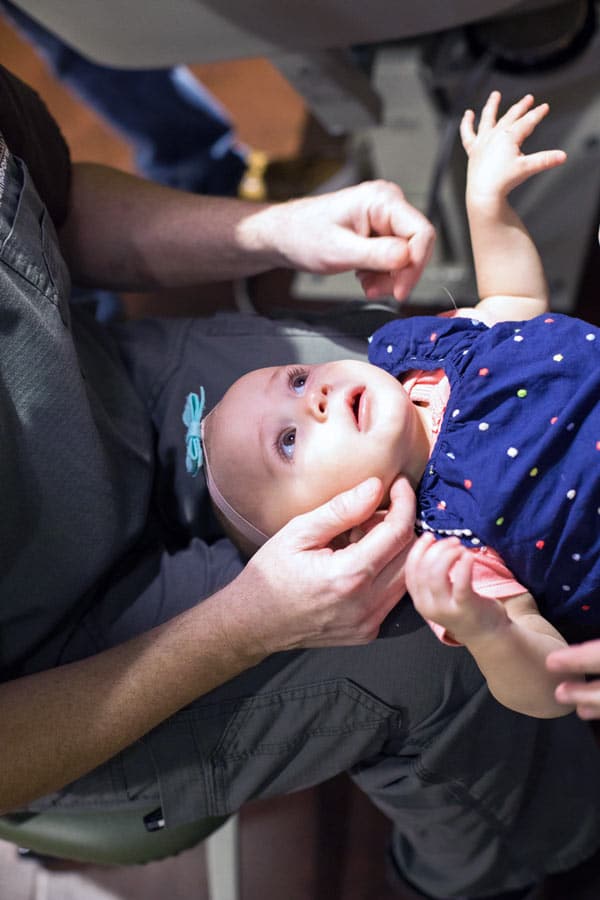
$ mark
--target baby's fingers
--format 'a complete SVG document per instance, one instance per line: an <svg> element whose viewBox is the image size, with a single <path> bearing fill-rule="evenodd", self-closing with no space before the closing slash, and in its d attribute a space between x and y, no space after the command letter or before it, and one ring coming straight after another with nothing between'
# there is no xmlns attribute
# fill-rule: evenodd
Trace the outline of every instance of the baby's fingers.
<svg viewBox="0 0 600 900"><path fill-rule="evenodd" d="M507 128L511 126L527 113L530 109L534 101L533 95L527 94L511 106L498 121L498 125Z"/></svg>
<svg viewBox="0 0 600 900"><path fill-rule="evenodd" d="M408 556L405 569L408 588L412 592L420 584L422 579L427 578L427 574L424 570L423 562L426 554L435 542L435 538L431 534L425 533L417 540L411 549Z"/></svg>
<svg viewBox="0 0 600 900"><path fill-rule="evenodd" d="M498 111L501 99L501 95L499 91L493 91L489 96L483 108L481 113L478 132L481 133L492 129L496 124Z"/></svg>
<svg viewBox="0 0 600 900"><path fill-rule="evenodd" d="M461 545L460 549L461 553L456 560L452 568L453 595L459 605L470 600L472 596L472 580L474 557L472 553L467 550Z"/></svg>
<svg viewBox="0 0 600 900"><path fill-rule="evenodd" d="M463 147L468 155L476 138L474 127L475 112L471 109L466 109L461 120L459 131Z"/></svg>
<svg viewBox="0 0 600 900"><path fill-rule="evenodd" d="M563 164L567 158L567 154L562 150L557 149L551 150L541 151L521 157L519 161L521 173L523 180L533 175L556 167Z"/></svg>
<svg viewBox="0 0 600 900"><path fill-rule="evenodd" d="M441 540L435 540L427 548L426 552L421 561L420 577L427 581L432 594L444 596L451 590L450 572L456 562L462 554L463 548L457 538L446 538Z"/></svg>
<svg viewBox="0 0 600 900"><path fill-rule="evenodd" d="M549 105L546 103L542 103L529 111L507 126L520 144L528 137L532 134L536 127L549 112Z"/></svg>

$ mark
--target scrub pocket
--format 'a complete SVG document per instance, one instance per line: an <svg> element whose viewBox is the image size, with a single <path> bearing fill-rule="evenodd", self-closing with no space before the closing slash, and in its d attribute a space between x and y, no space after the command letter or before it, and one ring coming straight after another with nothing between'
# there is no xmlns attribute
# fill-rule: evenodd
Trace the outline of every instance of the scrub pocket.
<svg viewBox="0 0 600 900"><path fill-rule="evenodd" d="M357 761L374 755L390 736L391 728L400 724L399 713L348 680L340 678L330 681L250 698L242 703L232 718L211 758L215 789L215 812L223 813L241 806L249 796L269 797L312 786L351 768Z"/></svg>
<svg viewBox="0 0 600 900"><path fill-rule="evenodd" d="M275 796L310 787L330 778L377 754L401 725L400 713L344 677L331 680L260 692L239 699L201 700L185 709L143 738L154 763L164 817L168 827L204 817L230 814L252 799ZM148 798L148 784L142 785L132 767L127 767L128 795L137 799L141 792Z"/></svg>

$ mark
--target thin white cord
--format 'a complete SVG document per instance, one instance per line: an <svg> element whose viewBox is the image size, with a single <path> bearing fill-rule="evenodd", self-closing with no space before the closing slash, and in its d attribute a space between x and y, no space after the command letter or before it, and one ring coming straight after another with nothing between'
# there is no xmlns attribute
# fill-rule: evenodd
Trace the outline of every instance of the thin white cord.
<svg viewBox="0 0 600 900"><path fill-rule="evenodd" d="M234 302L238 312L257 315L257 311L252 302L248 288L248 278L241 278L233 280L233 286Z"/></svg>
<svg viewBox="0 0 600 900"><path fill-rule="evenodd" d="M449 290L444 286L442 286L442 288L448 296L450 299L453 305L455 310L458 310L458 308L454 298Z"/></svg>

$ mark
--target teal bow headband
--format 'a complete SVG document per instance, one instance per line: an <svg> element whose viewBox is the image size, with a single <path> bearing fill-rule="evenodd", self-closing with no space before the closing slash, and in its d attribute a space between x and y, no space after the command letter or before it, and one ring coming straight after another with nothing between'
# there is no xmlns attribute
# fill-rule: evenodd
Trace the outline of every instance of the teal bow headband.
<svg viewBox="0 0 600 900"><path fill-rule="evenodd" d="M200 467L204 467L207 489L214 504L231 524L244 536L256 546L261 546L267 539L267 535L262 532L235 510L221 492L212 474L208 458L202 444L203 436L203 425L202 418L205 406L205 389L200 385L199 394L192 392L187 396L182 417L184 424L187 428L186 439L186 470L194 477L198 474Z"/></svg>
<svg viewBox="0 0 600 900"><path fill-rule="evenodd" d="M203 455L201 435L201 420L204 412L205 402L205 390L201 385L198 393L192 392L188 394L185 404L182 419L187 428L186 439L186 470L195 478L203 464Z"/></svg>

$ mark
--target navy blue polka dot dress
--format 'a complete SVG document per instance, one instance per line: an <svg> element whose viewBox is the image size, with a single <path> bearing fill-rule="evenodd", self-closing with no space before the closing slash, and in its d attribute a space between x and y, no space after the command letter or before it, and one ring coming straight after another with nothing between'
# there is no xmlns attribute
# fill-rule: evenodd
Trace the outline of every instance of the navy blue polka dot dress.
<svg viewBox="0 0 600 900"><path fill-rule="evenodd" d="M580 320L552 312L524 322L500 323L491 328L473 319L418 317L391 322L375 333L370 341L369 360L397 377L412 369L444 369L452 388L439 435L418 490L418 518L420 527L442 536L456 533L469 548L493 547L517 579L531 591L543 615L559 627L571 641L600 636L600 330Z"/></svg>

